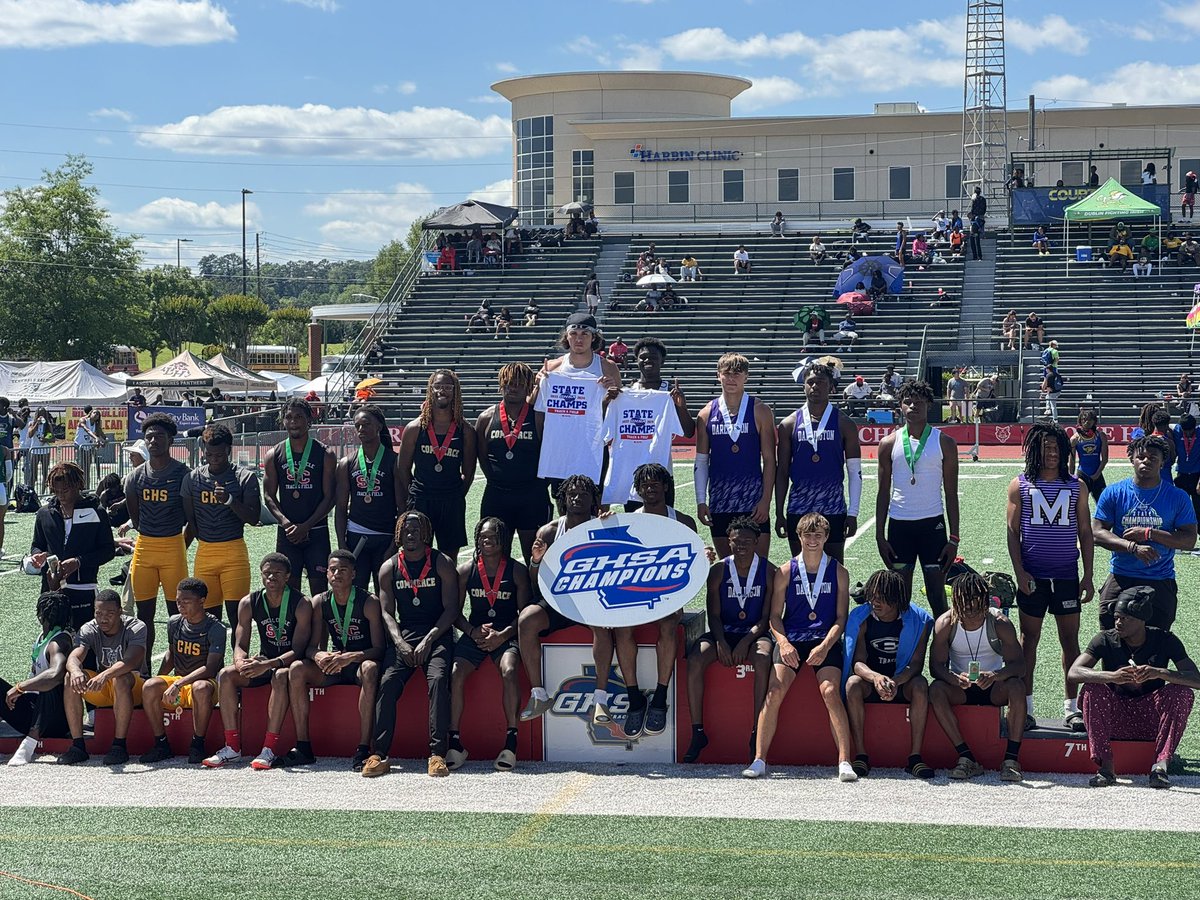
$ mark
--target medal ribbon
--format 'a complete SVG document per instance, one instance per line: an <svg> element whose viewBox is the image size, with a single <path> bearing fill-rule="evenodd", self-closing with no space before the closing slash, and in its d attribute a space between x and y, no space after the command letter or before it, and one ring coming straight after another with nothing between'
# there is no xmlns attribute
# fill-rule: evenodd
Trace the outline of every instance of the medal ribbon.
<svg viewBox="0 0 1200 900"><path fill-rule="evenodd" d="M800 419L804 427L804 431L800 436L803 440L811 445L814 454L818 453L818 446L820 435L824 433L833 409L833 404L827 404L826 408L815 431L813 430L811 417L806 403L801 409Z"/></svg>
<svg viewBox="0 0 1200 900"><path fill-rule="evenodd" d="M377 481L378 472L384 453L384 448L382 442L378 447L368 474L368 468L366 464L365 454L361 444L358 450L358 460L360 471L366 477L367 481L366 494L373 494L378 482Z"/></svg>
<svg viewBox="0 0 1200 900"><path fill-rule="evenodd" d="M1185 451L1184 456L1186 460L1190 461L1192 449L1197 439L1195 432L1190 440L1187 437L1181 430L1180 435Z"/></svg>
<svg viewBox="0 0 1200 900"><path fill-rule="evenodd" d="M477 561L477 568L489 606L494 607L507 566L507 559L501 559L493 584L489 584L484 560L481 556Z"/></svg>
<svg viewBox="0 0 1200 900"><path fill-rule="evenodd" d="M440 463L446 455L450 447L451 442L456 432L457 426L457 422L452 422L446 434L444 443L439 443L431 423L427 428L427 432L432 448L432 452L437 462ZM505 441L509 440L506 434ZM501 408L503 411L503 405L501 402Z"/></svg>
<svg viewBox="0 0 1200 900"><path fill-rule="evenodd" d="M744 589L740 581L735 562L732 556L728 560L728 568L734 596L740 608L744 612L750 591L754 583L759 564L759 556L755 554L751 563Z"/></svg>
<svg viewBox="0 0 1200 900"><path fill-rule="evenodd" d="M346 650L348 639L348 631L355 599L356 587L352 586L346 606L340 621L340 634L343 651ZM337 622L337 606L336 599L331 591L330 596L330 600L333 605L334 620Z"/></svg>
<svg viewBox="0 0 1200 900"><path fill-rule="evenodd" d="M509 420L505 405L503 401L499 405L499 417L504 441L510 450L514 449L523 425L526 420L529 409L529 403L524 404L512 428L509 427Z"/></svg>
<svg viewBox="0 0 1200 900"><path fill-rule="evenodd" d="M732 443L736 445L743 431L748 430L743 421L749 404L749 395L744 392L736 415L732 415L723 394L717 398L719 409L727 424L728 436Z"/></svg>
<svg viewBox="0 0 1200 900"><path fill-rule="evenodd" d="M276 643L281 649L286 638L286 625L288 614L288 609L290 602L290 586L285 586L283 593L277 618L276 633ZM264 605L266 602L265 593L264 595Z"/></svg>
<svg viewBox="0 0 1200 900"><path fill-rule="evenodd" d="M932 431L931 425L927 424L922 432L915 453L911 446L911 435L905 423L902 444L905 458L911 474L915 479L915 468L924 451L928 439Z"/></svg>
<svg viewBox="0 0 1200 900"><path fill-rule="evenodd" d="M800 584L811 610L815 612L819 597L820 588L823 583L830 557L823 552L814 580L810 585L807 569L802 562L798 565L800 572Z"/></svg>
<svg viewBox="0 0 1200 900"><path fill-rule="evenodd" d="M55 628L47 634L45 638L36 644L31 654L31 673L36 664L38 659L48 645L58 634L63 633L64 630L60 628Z"/></svg>
<svg viewBox="0 0 1200 900"><path fill-rule="evenodd" d="M432 566L431 550L427 548L425 552L425 557L422 570L415 580L409 579L408 563L401 552L397 557L397 581L403 581L413 593L414 600L418 597L419 583L423 581L430 571ZM404 573L402 578L400 572Z"/></svg>
<svg viewBox="0 0 1200 900"><path fill-rule="evenodd" d="M294 487L298 486L301 478L306 470L313 445L313 438L309 435L298 468L295 463L290 438L285 441L285 447L289 481Z"/></svg>

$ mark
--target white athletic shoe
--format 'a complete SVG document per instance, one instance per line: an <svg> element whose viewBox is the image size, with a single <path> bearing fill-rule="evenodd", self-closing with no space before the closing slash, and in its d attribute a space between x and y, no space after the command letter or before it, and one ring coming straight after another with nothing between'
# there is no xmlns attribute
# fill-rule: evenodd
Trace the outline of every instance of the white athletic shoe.
<svg viewBox="0 0 1200 900"><path fill-rule="evenodd" d="M7 763L8 766L20 766L28 764L32 762L37 746L37 742L34 738L26 736L21 742L17 749L10 758Z"/></svg>
<svg viewBox="0 0 1200 900"><path fill-rule="evenodd" d="M268 770L272 768L276 758L276 754L268 747L264 746L256 758L251 761L251 768L258 770Z"/></svg>
<svg viewBox="0 0 1200 900"><path fill-rule="evenodd" d="M229 746L227 744L213 755L206 758L202 761L202 765L208 768L220 768L231 762L235 762L241 759L241 753Z"/></svg>
<svg viewBox="0 0 1200 900"><path fill-rule="evenodd" d="M84 726L85 730L90 730L94 731L96 710L93 708L87 710L84 717Z"/></svg>
<svg viewBox="0 0 1200 900"><path fill-rule="evenodd" d="M838 769L838 779L842 782L854 782L858 780L858 774L854 771L850 762L839 762Z"/></svg>
<svg viewBox="0 0 1200 900"><path fill-rule="evenodd" d="M764 760L760 758L756 758L742 773L743 777L748 778L757 778L764 777L768 771L768 767Z"/></svg>

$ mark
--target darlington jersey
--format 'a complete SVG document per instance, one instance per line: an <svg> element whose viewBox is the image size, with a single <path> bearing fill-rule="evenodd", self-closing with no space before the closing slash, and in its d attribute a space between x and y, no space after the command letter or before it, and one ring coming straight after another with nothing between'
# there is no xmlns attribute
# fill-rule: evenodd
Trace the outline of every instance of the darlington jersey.
<svg viewBox="0 0 1200 900"><path fill-rule="evenodd" d="M726 634L745 636L751 627L762 619L767 592L769 564L767 559L757 555L753 558L757 563L745 577L738 575L741 595L734 583L734 557L730 555L723 560L724 574L719 591L721 618L722 627Z"/></svg>
<svg viewBox="0 0 1200 900"><path fill-rule="evenodd" d="M350 486L349 519L348 532L393 536L398 515L395 496L395 476L396 454L392 448L379 444L383 451L372 490L368 485L368 477L374 467L374 456L365 457L366 471L360 465L357 450L349 455L348 477Z"/></svg>
<svg viewBox="0 0 1200 900"><path fill-rule="evenodd" d="M189 475L189 468L182 462L172 459L163 470L154 470L148 461L134 469L127 478L125 485L126 494L134 493L138 501L138 532L148 537L173 537L181 534L186 524L186 518L182 503L181 494L185 478Z"/></svg>
<svg viewBox="0 0 1200 900"><path fill-rule="evenodd" d="M1031 483L1022 472L1018 477L1021 504L1020 513L1020 550L1023 567L1035 578L1056 579L1069 579L1077 577L1078 547L1077 503L1081 483L1073 476L1068 476L1068 482L1035 480Z"/></svg>
<svg viewBox="0 0 1200 900"><path fill-rule="evenodd" d="M185 480L183 489L190 498L197 527L197 539L209 543L227 542L242 539L244 535L244 523L228 505L217 500L213 490L217 482L221 483L229 496L239 504L259 507L261 497L257 475L248 469L233 464L219 475L213 475L206 464L190 472Z"/></svg>
<svg viewBox="0 0 1200 900"><path fill-rule="evenodd" d="M323 483L327 449L322 443L310 437L311 447L303 471L299 471L305 448L298 453L293 450L293 460L298 471L294 480L288 465L285 441L277 445L271 453L277 474L278 490L278 506L289 522L300 523L309 521L323 501ZM328 528L327 520L323 519L312 525L312 530Z"/></svg>
<svg viewBox="0 0 1200 900"><path fill-rule="evenodd" d="M293 643L296 627L296 610L299 604L307 601L299 592L286 587L283 600L288 604L282 627L280 627L280 614L283 610L283 604L271 609L264 590L253 591L250 595L251 615L258 628L261 654L271 660L293 649Z"/></svg>
<svg viewBox="0 0 1200 900"><path fill-rule="evenodd" d="M364 652L371 649L370 625L364 610L368 595L366 591L352 586L348 603L344 605L338 603L332 591L326 593L320 607L331 647L334 652Z"/></svg>
<svg viewBox="0 0 1200 900"><path fill-rule="evenodd" d="M787 514L796 515L817 512L826 515L845 515L847 511L844 488L845 450L840 428L840 414L836 407L830 404L826 408L828 418L821 429L823 416L811 420L811 431L817 431L815 448L805 418L806 406L797 411L795 427L792 434L791 457L789 469L790 487L787 504Z"/></svg>
<svg viewBox="0 0 1200 900"><path fill-rule="evenodd" d="M538 465L542 441L537 431L533 409L528 403L524 407L524 413L508 419L509 431L515 433L513 446L509 449L500 415L502 404L497 404L486 439L484 452L488 461L490 474L488 484L497 488L508 490L525 487L538 488ZM516 431L518 420L521 427Z"/></svg>
<svg viewBox="0 0 1200 900"><path fill-rule="evenodd" d="M809 573L794 557L789 563L789 580L782 618L786 637L792 643L823 640L837 621L838 563L823 553L822 560L826 570L822 573ZM805 590L805 584L815 594L815 605L810 602Z"/></svg>
<svg viewBox="0 0 1200 900"><path fill-rule="evenodd" d="M170 618L167 626L168 642L175 674L179 676L185 676L206 665L208 654L220 654L223 658L226 648L227 630L219 620L207 614L201 623L193 625L179 613Z"/></svg>
<svg viewBox="0 0 1200 900"><path fill-rule="evenodd" d="M470 603L468 621L471 626L477 627L487 623L497 630L502 630L510 626L516 621L518 613L516 584L513 576L514 562L511 558L504 560L504 571L493 603L489 601L485 587L480 575L477 560L473 565L467 580L466 593ZM488 578L489 586L494 585L497 573L493 572Z"/></svg>
<svg viewBox="0 0 1200 900"><path fill-rule="evenodd" d="M756 399L744 393L741 405L727 415L722 409L721 397L709 402L706 428L709 438L710 453L709 508L713 513L743 513L753 511L762 498L763 482L761 451L761 439L755 419Z"/></svg>
<svg viewBox="0 0 1200 900"><path fill-rule="evenodd" d="M1099 432L1094 432L1089 438L1081 431L1077 432L1074 450L1078 460L1078 472L1090 478L1098 471L1100 467L1103 438Z"/></svg>
<svg viewBox="0 0 1200 900"><path fill-rule="evenodd" d="M447 446L447 432L433 435L437 441L437 448L430 439L428 429L419 429L414 456L414 470L409 494L414 498L426 495L463 495L462 469L465 425L458 422ZM435 449L445 447L445 452L439 461Z"/></svg>
<svg viewBox="0 0 1200 900"><path fill-rule="evenodd" d="M424 634L433 629L444 610L442 599L442 579L437 570L437 561L442 554L427 548L423 557L413 562L408 561L401 552L397 556L393 579L393 592L396 608L396 617L401 631Z"/></svg>

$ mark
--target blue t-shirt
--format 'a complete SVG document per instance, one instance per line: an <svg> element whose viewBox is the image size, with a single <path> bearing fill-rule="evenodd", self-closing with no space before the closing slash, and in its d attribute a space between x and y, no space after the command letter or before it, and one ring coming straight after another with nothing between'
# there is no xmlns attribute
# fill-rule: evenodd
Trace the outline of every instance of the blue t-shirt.
<svg viewBox="0 0 1200 900"><path fill-rule="evenodd" d="M1182 526L1197 523L1196 515L1189 496L1164 478L1155 488L1144 489L1136 487L1132 479L1128 478L1105 488L1098 500L1094 518L1111 524L1113 532L1120 536L1129 528L1149 528L1172 531ZM1175 551L1157 543L1152 543L1160 557L1151 564L1144 564L1128 553L1113 553L1109 570L1114 574L1154 580L1175 579L1174 560Z"/></svg>

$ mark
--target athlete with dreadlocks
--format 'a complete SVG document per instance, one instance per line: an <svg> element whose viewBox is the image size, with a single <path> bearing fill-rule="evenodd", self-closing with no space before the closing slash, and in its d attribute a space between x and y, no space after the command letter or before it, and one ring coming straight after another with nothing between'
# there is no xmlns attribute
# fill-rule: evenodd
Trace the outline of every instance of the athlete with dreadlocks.
<svg viewBox="0 0 1200 900"><path fill-rule="evenodd" d="M1153 434L1133 439L1125 449L1133 465L1133 476L1106 487L1097 503L1092 522L1095 544L1112 552L1109 575L1100 589L1100 625L1103 630L1115 626L1111 608L1122 591L1140 585L1152 586L1154 614L1148 624L1168 631L1175 620L1178 598L1174 561L1175 551L1194 549L1197 539L1197 517L1189 496L1164 477L1163 462L1169 449L1165 440Z"/></svg>
<svg viewBox="0 0 1200 900"><path fill-rule="evenodd" d="M1026 730L1038 727L1033 712L1034 672L1043 621L1047 611L1054 615L1061 649L1064 677L1079 653L1080 604L1089 602L1094 594L1093 571L1093 542L1087 486L1068 472L1070 445L1065 431L1055 423L1035 422L1024 438L1025 468L1008 486L1007 519L1007 546L1016 579L1021 643L1025 660ZM1084 722L1077 706L1078 685L1065 681L1064 715L1066 727L1081 732ZM1078 570L1082 561L1082 580Z"/></svg>
<svg viewBox="0 0 1200 900"><path fill-rule="evenodd" d="M935 624L930 655L930 673L934 680L929 689L929 700L939 723L958 754L957 764L950 774L951 779L964 780L981 775L985 772L962 737L953 708L962 705L1007 707L1008 742L1000 773L1001 780L1015 783L1024 780L1018 757L1025 726L1026 713L1024 679L1025 662L1013 623L992 606L988 584L979 573L969 572L956 577L953 586L950 610L939 616Z"/></svg>
<svg viewBox="0 0 1200 900"><path fill-rule="evenodd" d="M865 703L910 703L909 718L911 746L905 771L917 778L932 779L936 772L922 760L921 752L928 712L928 683L922 674L934 618L923 608L912 605L902 575L892 570L880 570L870 576L865 585L866 602L850 611L847 622L843 673L847 712L856 753L851 765L857 776L866 777L872 771L864 740Z"/></svg>
<svg viewBox="0 0 1200 900"><path fill-rule="evenodd" d="M877 547L884 565L902 573L907 589L911 594L914 565L920 560L926 594L935 614L945 612L944 582L946 574L956 557L959 545L958 450L956 442L948 435L928 423L928 412L935 399L928 383L909 381L900 388L898 396L904 424L881 440L878 451L879 473L875 526Z"/></svg>
<svg viewBox="0 0 1200 900"><path fill-rule="evenodd" d="M1084 408L1079 411L1076 431L1071 437L1072 455L1069 460L1068 468L1071 474L1076 475L1084 484L1092 501L1097 501L1106 486L1103 472L1108 463L1109 449L1107 437L1098 430L1098 414L1094 408Z"/></svg>
<svg viewBox="0 0 1200 900"><path fill-rule="evenodd" d="M529 560L536 532L552 515L546 482L537 476L541 444L541 423L527 399L533 389L534 373L524 362L505 364L498 373L501 401L481 412L475 426L479 464L487 481L480 508L480 518L496 517L506 524L510 538L513 532L518 535L525 560Z"/></svg>
<svg viewBox="0 0 1200 900"><path fill-rule="evenodd" d="M391 435L381 410L373 405L364 405L354 414L353 423L360 446L338 462L336 477L335 528L339 548L350 550L356 557L355 586L366 590L374 576L377 594L382 584L380 568L396 546L393 540L399 510L405 509L405 495L401 483L397 455L393 448Z"/></svg>
<svg viewBox="0 0 1200 900"><path fill-rule="evenodd" d="M489 655L501 675L503 708L507 728L504 746L493 764L498 771L508 771L515 767L516 759L520 689L519 680L520 657L517 636L518 614L530 601L529 569L511 557L511 532L502 520L488 516L477 523L474 533L474 552L471 560L458 567L458 591L469 603L469 609L459 614L455 624L462 633L455 646L451 685L449 745L446 760L450 769L456 769L466 762L468 753L461 741L460 726L464 705L465 685L472 674Z"/></svg>
<svg viewBox="0 0 1200 900"><path fill-rule="evenodd" d="M408 501L402 508L416 509L429 517L434 530L434 542L438 550L456 562L460 549L467 544L466 523L466 495L474 478L476 463L476 434L463 417L461 386L458 376L450 369L438 369L429 376L426 396L419 417L406 425L399 448L397 472L402 500Z"/></svg>
<svg viewBox="0 0 1200 900"><path fill-rule="evenodd" d="M41 739L63 737L69 733L64 712L64 680L66 673L66 660L72 649L73 639L70 631L72 615L71 603L63 592L43 592L37 600L36 613L41 631L31 651L32 662L29 677L12 684L0 677L0 718L25 737L7 764L15 766L31 762L38 743Z"/></svg>

